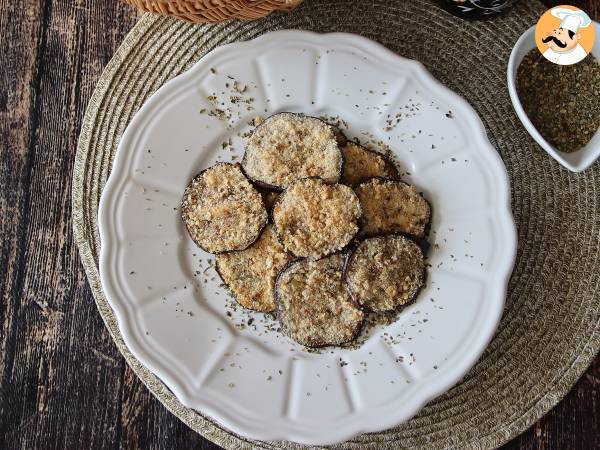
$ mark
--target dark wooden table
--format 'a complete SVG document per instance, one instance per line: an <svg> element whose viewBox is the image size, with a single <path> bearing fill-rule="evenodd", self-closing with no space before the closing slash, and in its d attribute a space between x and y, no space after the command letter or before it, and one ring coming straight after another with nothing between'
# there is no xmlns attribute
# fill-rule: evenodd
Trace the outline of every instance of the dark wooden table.
<svg viewBox="0 0 600 450"><path fill-rule="evenodd" d="M79 130L86 105L103 68L137 19L136 12L117 0L0 0L0 386L0 448L69 448L218 448L189 429L167 411L147 390L128 367L112 342L97 311L73 240L71 218L71 175ZM599 408L600 365L598 359L564 400L551 412L504 448L575 449L600 448L599 429ZM568 2L585 9L597 21L600 17L600 0ZM563 1L546 1L551 6Z"/></svg>

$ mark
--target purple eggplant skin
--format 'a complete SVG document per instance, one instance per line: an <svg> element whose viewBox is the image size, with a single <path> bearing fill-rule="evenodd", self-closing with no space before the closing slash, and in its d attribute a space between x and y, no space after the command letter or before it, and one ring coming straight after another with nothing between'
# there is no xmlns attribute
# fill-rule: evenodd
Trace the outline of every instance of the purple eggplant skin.
<svg viewBox="0 0 600 450"><path fill-rule="evenodd" d="M282 200L285 193L286 189L279 196L275 201L272 206L271 210L269 213L269 217L274 226L275 234L277 239L284 248L285 252L295 257L301 258L286 249L280 234L277 226L273 218L275 210L281 200ZM358 228L356 232L347 245L344 249L338 250L342 253L344 250L358 235L360 231L363 212L362 206L359 201L360 214L357 220L357 224ZM308 177L299 179L294 182L298 182L302 180L311 179L317 179L327 183L319 177L313 176L315 177ZM324 255L317 259L321 259L336 253L335 251L327 255Z"/></svg>
<svg viewBox="0 0 600 450"><path fill-rule="evenodd" d="M401 236L413 242L420 247L422 252L423 252L420 244L413 236L402 233L388 233L390 234L371 236L360 240L353 243L351 247L348 248L343 268L342 277L343 283L350 296L356 304L366 312L374 312L368 307L361 305L356 295L352 290L348 281L348 272L359 246L370 239L381 237L386 237ZM403 304L398 306L395 310L388 312L399 311L415 302L421 291L426 286L428 273L426 266L424 264L423 273L423 281L421 285L410 299ZM426 253L422 253L425 260L426 258Z"/></svg>
<svg viewBox="0 0 600 450"><path fill-rule="evenodd" d="M216 253L211 252L205 248L198 242L193 238L191 233L185 220L181 212L180 217L190 237L197 246L202 250L208 253L215 254L222 254L231 252L244 250L251 246L258 240L262 233L268 222L268 211L267 214L267 218L262 225L254 240L252 240L249 244L242 248L227 250ZM221 165L228 165L237 166L248 180L252 184L246 175L240 163L219 162L207 168L202 170L193 177L187 185L186 188L192 184L196 179L200 177L208 170ZM180 211L182 212L181 204L180 202Z"/></svg>
<svg viewBox="0 0 600 450"><path fill-rule="evenodd" d="M361 239L389 234L401 234L411 238L413 240L418 243L420 247L428 253L429 245L427 238L430 232L433 213L432 203L419 192L419 196L426 202L429 208L429 214L424 229L423 236L412 235L412 234L393 231L386 233L373 233L361 234L360 230L359 233ZM407 186L411 186L410 184L400 180L382 177L372 177L354 186L355 189L362 185L367 183L375 179L383 181L389 181L402 184ZM364 217L360 224L361 228L364 223Z"/></svg>
<svg viewBox="0 0 600 450"><path fill-rule="evenodd" d="M291 339L306 347L315 349L319 348L334 347L340 347L354 341L359 335L364 325L366 317L364 315L362 321L358 323L352 331L352 337L346 341L336 344L332 344L325 342L321 342L309 344L303 343L296 341L288 334L282 321L279 306L279 297L277 289L282 275L292 268L296 264L300 263L307 260L307 258L297 258L297 259L289 262L281 269L276 278L274 285L275 310L274 315L280 324L282 332ZM363 309L354 300L350 295L352 303L360 309ZM335 254L326 256L324 258L332 256Z"/></svg>
<svg viewBox="0 0 600 450"><path fill-rule="evenodd" d="M319 118L300 113L284 112L280 112L270 116L264 121L254 128L253 133L262 126L270 119L281 114L289 114L301 117L314 119L321 122L331 129L336 137L336 142L338 142L338 148L340 155L340 164L336 181L330 184L338 184L343 174L344 158L340 148L339 142L337 137L336 128ZM241 166L244 173L250 182L264 189L282 193L286 187L271 184L254 178L247 173L245 169L248 154L248 150L246 148L242 159Z"/></svg>
<svg viewBox="0 0 600 450"><path fill-rule="evenodd" d="M348 143L349 139L347 137L339 127L324 121L326 123L333 129L336 139L337 143L340 148Z"/></svg>

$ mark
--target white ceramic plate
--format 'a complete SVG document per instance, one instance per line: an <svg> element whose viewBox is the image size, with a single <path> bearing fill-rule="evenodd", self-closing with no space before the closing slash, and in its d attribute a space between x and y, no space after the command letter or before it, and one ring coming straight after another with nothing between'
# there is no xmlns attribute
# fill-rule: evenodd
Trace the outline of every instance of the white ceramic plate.
<svg viewBox="0 0 600 450"><path fill-rule="evenodd" d="M410 418L428 401L455 385L478 359L494 333L502 312L507 283L515 258L516 236L510 209L508 178L501 160L488 141L481 121L464 100L435 81L418 62L403 59L376 43L354 35L280 31L250 41L222 46L201 59L191 70L164 85L137 113L121 140L111 174L101 199L99 218L101 240L100 275L106 295L116 313L125 342L136 357L165 382L184 405L195 408L240 435L263 440L283 439L309 444L328 444L345 440L360 433L383 430ZM243 141L238 135L250 129L248 122L257 115L265 116L282 111L296 111L316 115L338 115L348 123L347 134L367 142L379 139L389 145L408 173L403 179L418 186L433 205L429 281L416 302L403 311L396 322L369 330L359 349L331 349L311 354L276 331L277 324L263 315L233 308L211 264L214 258L198 249L187 236L177 209L184 188L193 175L217 161L241 160ZM208 98L215 93L217 107L228 111L225 121L209 114L215 107ZM392 128L386 131L388 115L394 119ZM243 94L234 93L234 78Z"/></svg>

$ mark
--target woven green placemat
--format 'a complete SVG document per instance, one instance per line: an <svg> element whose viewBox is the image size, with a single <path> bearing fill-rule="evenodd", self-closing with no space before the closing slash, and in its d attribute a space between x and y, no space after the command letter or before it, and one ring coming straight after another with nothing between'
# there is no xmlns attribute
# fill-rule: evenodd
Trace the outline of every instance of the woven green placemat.
<svg viewBox="0 0 600 450"><path fill-rule="evenodd" d="M99 311L122 354L138 376L172 413L207 438L227 448L294 448L296 444L255 442L235 435L194 411L183 407L170 391L127 350L99 282L97 206L119 139L135 112L167 80L181 73L216 46L233 41L250 39L271 30L295 28L321 32L342 31L364 35L407 57L421 61L443 83L466 98L481 116L491 141L502 156L511 179L513 210L518 229L519 248L503 318L497 333L481 360L454 389L427 405L416 418L385 432L361 435L339 447L433 448L494 448L519 434L556 404L565 395L594 358L600 346L600 191L600 163L578 175L563 169L531 140L514 114L506 88L506 65L511 47L522 32L535 22L544 8L539 2L521 2L509 15L486 22L464 22L440 10L431 1L308 0L293 13L277 13L258 21L196 26L165 18L146 15L132 30L102 74L85 115L74 169L73 194L74 233Z"/></svg>

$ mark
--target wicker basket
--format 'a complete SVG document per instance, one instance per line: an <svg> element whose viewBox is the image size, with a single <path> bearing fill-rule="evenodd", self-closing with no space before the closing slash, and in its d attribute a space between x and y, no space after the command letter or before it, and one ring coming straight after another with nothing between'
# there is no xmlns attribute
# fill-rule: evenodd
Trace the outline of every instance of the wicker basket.
<svg viewBox="0 0 600 450"><path fill-rule="evenodd" d="M123 0L144 11L173 16L183 20L196 23L219 22L231 19L239 19L250 20L262 17L275 10L290 10L297 6L303 0Z"/></svg>

